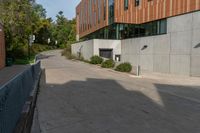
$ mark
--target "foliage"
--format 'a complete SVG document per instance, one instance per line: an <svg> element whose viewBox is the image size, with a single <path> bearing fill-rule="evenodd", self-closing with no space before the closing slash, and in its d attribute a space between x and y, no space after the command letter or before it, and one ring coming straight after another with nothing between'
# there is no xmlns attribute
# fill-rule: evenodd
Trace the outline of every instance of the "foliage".
<svg viewBox="0 0 200 133"><path fill-rule="evenodd" d="M90 63L93 64L101 64L103 62L103 58L100 57L96 55L94 57L93 55L90 59Z"/></svg>
<svg viewBox="0 0 200 133"><path fill-rule="evenodd" d="M64 48L61 54L63 55L61 56L64 56L69 59L71 59L75 58L75 56L71 54L71 45L66 45L66 46L65 50Z"/></svg>
<svg viewBox="0 0 200 133"><path fill-rule="evenodd" d="M0 3L0 7L1 11L0 12L1 20L3 24L5 33L6 35L6 42L7 50L12 51L22 48L29 43L29 35L34 33L37 29L38 25L39 18L40 19L36 12L35 12L33 7L33 3L28 0L11 0L13 1L7 0L5 0Z"/></svg>
<svg viewBox="0 0 200 133"><path fill-rule="evenodd" d="M113 68L115 66L115 62L111 59L104 61L101 65L101 67L106 68Z"/></svg>
<svg viewBox="0 0 200 133"><path fill-rule="evenodd" d="M71 44L76 41L76 23L75 19L71 20L69 20L66 18L64 16L62 11L60 11L56 17L57 18L55 23L53 23L52 28L52 37L53 35L52 39L57 41L57 45L60 49L61 48L65 47L65 44Z"/></svg>
<svg viewBox="0 0 200 133"><path fill-rule="evenodd" d="M77 56L72 54L71 51L71 45L69 44L65 46L67 47L64 49L63 50L61 53L61 55L66 57L68 59L73 59L83 61L87 62L86 61L82 56L78 57Z"/></svg>
<svg viewBox="0 0 200 133"><path fill-rule="evenodd" d="M124 72L131 72L132 70L132 65L129 63L123 63L119 65L118 65L115 70L117 71Z"/></svg>
<svg viewBox="0 0 200 133"><path fill-rule="evenodd" d="M14 64L20 65L24 65L34 63L35 56L33 54L30 58L30 59L26 57L25 58L15 59Z"/></svg>
<svg viewBox="0 0 200 133"><path fill-rule="evenodd" d="M35 0L29 1L31 0L1 0L0 5L0 11L1 21L4 27L4 31L6 36L5 40L6 42L6 49L9 57L14 57L17 59L23 59L28 56L28 52L29 36L31 35L35 35L35 43L39 44L41 45L33 45L31 50L32 54L36 53L41 52L50 48L64 48L68 44L75 42L76 34L75 35L76 27L76 23L75 19L69 20L65 18L61 10L57 16L57 20L55 22L50 18L46 18L46 11L42 5L36 3ZM47 40L50 39L50 42Z"/></svg>
<svg viewBox="0 0 200 133"><path fill-rule="evenodd" d="M37 44L33 44L30 49L32 54L37 54L41 52L53 49L55 48L53 46L45 45Z"/></svg>
<svg viewBox="0 0 200 133"><path fill-rule="evenodd" d="M7 57L12 58L15 64L28 64L33 63L36 53L37 54L43 51L49 50L53 49L52 46L38 44L34 44L30 49L31 53L30 58L30 60L27 55L28 51L28 49L26 48L18 49L14 51L7 53Z"/></svg>

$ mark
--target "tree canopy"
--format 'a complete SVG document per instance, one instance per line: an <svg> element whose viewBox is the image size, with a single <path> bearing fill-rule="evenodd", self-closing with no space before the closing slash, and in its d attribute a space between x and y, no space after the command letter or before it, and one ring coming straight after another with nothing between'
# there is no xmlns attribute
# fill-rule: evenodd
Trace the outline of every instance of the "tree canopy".
<svg viewBox="0 0 200 133"><path fill-rule="evenodd" d="M29 40L29 36L31 35L35 35L36 37L35 43L43 44L46 45L46 44L57 47L63 47L67 44L69 44L75 41L75 31L76 27L75 20L69 20L64 16L62 11L60 11L56 17L56 20L54 21L50 18L46 18L46 11L43 7L42 5L38 4L33 0L0 0L0 20L3 24L6 37L6 41L7 51L15 51L25 49L28 47ZM50 42L47 41L50 40Z"/></svg>

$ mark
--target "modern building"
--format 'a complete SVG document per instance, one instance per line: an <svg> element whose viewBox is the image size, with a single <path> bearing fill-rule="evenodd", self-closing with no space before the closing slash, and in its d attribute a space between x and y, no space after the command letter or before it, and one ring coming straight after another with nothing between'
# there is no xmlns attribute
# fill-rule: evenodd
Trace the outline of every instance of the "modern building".
<svg viewBox="0 0 200 133"><path fill-rule="evenodd" d="M136 37L156 35L165 34L167 33L167 18L187 13L199 10L200 8L200 0L82 0L76 9L77 27L77 36L84 40L87 39L123 39Z"/></svg>
<svg viewBox="0 0 200 133"><path fill-rule="evenodd" d="M0 69L2 69L5 65L5 41L4 38L5 40L4 36L3 27L1 23L0 24Z"/></svg>
<svg viewBox="0 0 200 133"><path fill-rule="evenodd" d="M77 39L82 41L94 39L93 42L93 55L96 50L95 54L102 55L103 56L108 54L102 54L102 50L101 46L104 45L103 50L107 51L109 49L112 54L111 58L115 59L115 56L121 56L121 62L130 62L134 67L141 66L142 72L146 71L163 73L187 75L190 76L200 76L200 60L199 62L200 54L200 0L82 0L76 9L77 27ZM88 52L86 46L82 42L74 44L72 48L73 53L77 53L77 49L73 47L79 45L87 54ZM112 47L114 42L111 40L120 40L119 47ZM113 52L115 48L121 48L119 53L117 55ZM95 39L98 39L98 44L103 44L95 47ZM107 45L108 49L104 46Z"/></svg>

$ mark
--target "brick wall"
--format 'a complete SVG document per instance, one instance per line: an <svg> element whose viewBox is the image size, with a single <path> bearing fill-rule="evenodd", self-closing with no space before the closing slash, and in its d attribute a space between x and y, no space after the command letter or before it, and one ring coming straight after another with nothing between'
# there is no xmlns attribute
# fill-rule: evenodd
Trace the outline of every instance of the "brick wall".
<svg viewBox="0 0 200 133"><path fill-rule="evenodd" d="M2 25L0 23L0 69L2 69L5 65L5 45L4 34Z"/></svg>

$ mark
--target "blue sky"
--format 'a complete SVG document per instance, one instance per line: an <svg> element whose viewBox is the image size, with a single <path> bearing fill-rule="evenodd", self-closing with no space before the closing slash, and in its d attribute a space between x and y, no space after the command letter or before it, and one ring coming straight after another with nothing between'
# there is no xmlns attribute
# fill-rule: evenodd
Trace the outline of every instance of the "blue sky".
<svg viewBox="0 0 200 133"><path fill-rule="evenodd" d="M75 17L75 8L80 1L81 0L36 0L37 3L42 4L45 9L46 9L47 13L47 17L53 17L51 18L55 20L56 13L57 15L59 11L63 11L66 18L67 17L69 19L71 19Z"/></svg>

